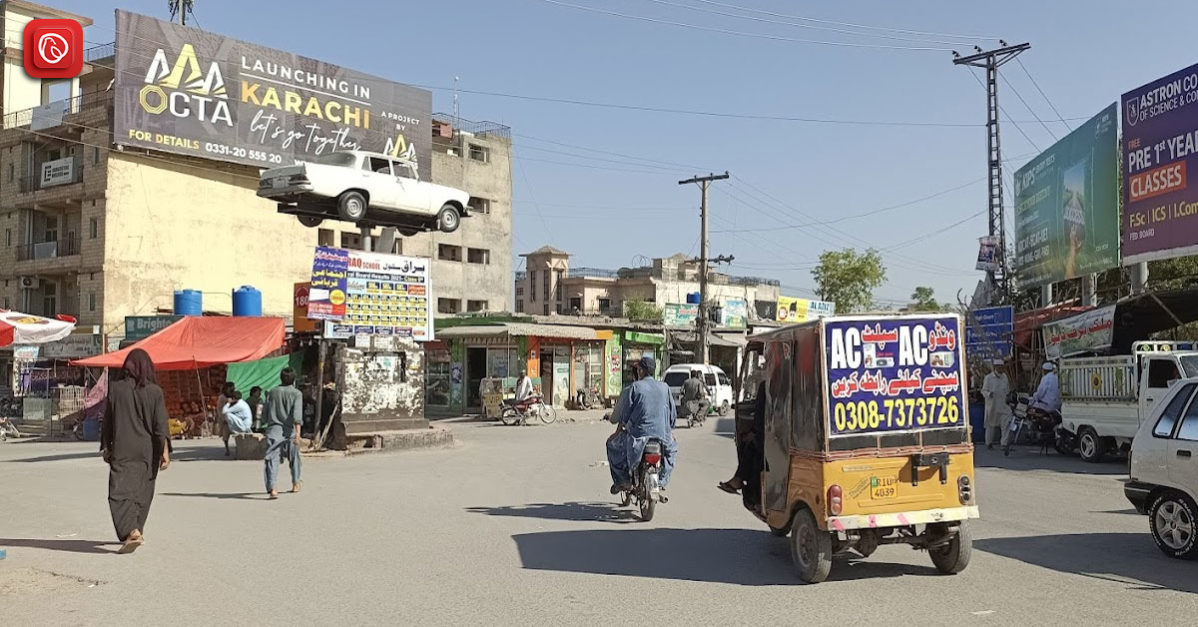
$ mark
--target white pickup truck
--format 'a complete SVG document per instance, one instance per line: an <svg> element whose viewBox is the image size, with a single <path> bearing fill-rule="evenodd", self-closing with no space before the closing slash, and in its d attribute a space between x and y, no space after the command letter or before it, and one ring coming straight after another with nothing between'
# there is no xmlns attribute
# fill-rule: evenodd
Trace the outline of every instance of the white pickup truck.
<svg viewBox="0 0 1198 627"><path fill-rule="evenodd" d="M1140 427L1141 420L1150 414L1154 406L1177 380L1198 376L1198 345L1192 342L1151 341L1133 343L1132 354L1102 357L1068 358L1062 360L1060 370L1060 386L1062 398L1062 427L1076 437L1077 447L1082 459L1093 462L1100 461L1106 453L1129 446Z"/></svg>

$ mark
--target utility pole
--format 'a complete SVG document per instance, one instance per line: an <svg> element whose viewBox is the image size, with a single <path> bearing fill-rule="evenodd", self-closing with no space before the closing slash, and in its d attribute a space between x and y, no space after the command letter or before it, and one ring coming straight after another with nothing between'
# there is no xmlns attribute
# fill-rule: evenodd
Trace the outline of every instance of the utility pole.
<svg viewBox="0 0 1198 627"><path fill-rule="evenodd" d="M710 322L707 317L708 249L708 188L711 182L731 178L727 171L721 175L696 176L685 180L679 181L679 185L698 183L701 189L701 225L700 248L700 299L698 317L696 322L699 346L703 365L709 363L708 329Z"/></svg>
<svg viewBox="0 0 1198 627"><path fill-rule="evenodd" d="M991 304L1011 303L1010 282L1010 270L1006 256L1005 217L1003 198L1002 162L999 131L998 68L1024 51L1030 49L1030 42L1011 46L1000 40L1001 48L985 51L975 45L976 54L963 57L954 51L954 64L986 69L986 83L988 115L987 119L989 186L989 235L996 238L997 245L995 269L987 272L988 284L997 287L997 293L991 292Z"/></svg>
<svg viewBox="0 0 1198 627"><path fill-rule="evenodd" d="M191 13L194 18L194 8L193 6L194 0L168 0L168 8L170 12L171 20L173 22L176 16L180 18L180 24L186 26L187 13Z"/></svg>

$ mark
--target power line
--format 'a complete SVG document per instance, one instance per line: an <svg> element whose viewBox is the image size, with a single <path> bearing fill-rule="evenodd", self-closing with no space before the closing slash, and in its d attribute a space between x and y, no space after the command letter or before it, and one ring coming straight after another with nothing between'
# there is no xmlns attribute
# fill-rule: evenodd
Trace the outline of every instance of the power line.
<svg viewBox="0 0 1198 627"><path fill-rule="evenodd" d="M924 38L915 38L891 35L863 33L861 32L827 26L821 26L743 15L698 7L668 0L648 0L652 2L663 5L676 7L698 12L764 23L835 32L858 37L872 37L891 40L921 43L933 43L949 45L962 45L958 42L951 41L931 40ZM737 7L744 12L745 9ZM720 3L710 3L718 5Z"/></svg>
<svg viewBox="0 0 1198 627"><path fill-rule="evenodd" d="M1058 138L1057 136L1039 116L1010 80L1004 76L1003 79L1008 88L1015 94L1020 101L1028 110L1035 119L1053 139L1055 142Z"/></svg>
<svg viewBox="0 0 1198 627"><path fill-rule="evenodd" d="M857 43L806 39L717 28L634 15L592 7L572 4L558 0L541 0L542 2L583 11L601 14L633 20L680 27L703 31L743 37L807 44L858 48L915 51L952 52L951 48L902 46L896 45Z"/></svg>
<svg viewBox="0 0 1198 627"><path fill-rule="evenodd" d="M739 10L745 12L799 20L822 24L827 24L855 28L936 37L945 37L957 39L978 40L998 40L997 36L970 35L912 30L883 27L828 20L785 14L709 0L694 0L701 3Z"/></svg>
<svg viewBox="0 0 1198 627"><path fill-rule="evenodd" d="M1029 79L1033 85L1047 103L1062 124L1066 126L1067 129L1072 130L1072 128L1056 108L1052 101L1047 95L1022 62L1021 59L1016 58L1017 62Z"/></svg>

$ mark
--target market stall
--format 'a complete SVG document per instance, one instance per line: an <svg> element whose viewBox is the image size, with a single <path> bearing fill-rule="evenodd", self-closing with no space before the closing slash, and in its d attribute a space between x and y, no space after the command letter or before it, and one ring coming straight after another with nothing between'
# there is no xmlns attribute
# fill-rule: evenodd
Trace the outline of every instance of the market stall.
<svg viewBox="0 0 1198 627"><path fill-rule="evenodd" d="M250 317L209 317L189 316L181 319L158 332L120 350L74 361L72 365L99 368L121 368L130 352L135 349L145 350L154 362L167 403L168 414L173 421L184 425L183 430L186 435L197 436L204 434L208 418L215 410L221 386L230 376L229 365L262 360L273 355L283 347L285 324L282 318ZM234 368L233 374L246 382L264 377L261 373L279 364L271 364L256 368Z"/></svg>

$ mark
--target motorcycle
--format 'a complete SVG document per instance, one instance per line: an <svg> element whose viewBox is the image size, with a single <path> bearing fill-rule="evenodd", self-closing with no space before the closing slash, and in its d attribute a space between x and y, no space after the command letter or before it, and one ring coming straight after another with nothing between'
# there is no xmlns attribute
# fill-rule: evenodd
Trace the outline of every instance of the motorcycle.
<svg viewBox="0 0 1198 627"><path fill-rule="evenodd" d="M555 422L557 418L556 410L550 405L543 402L543 397L535 395L521 401L509 400L505 401L501 412L500 419L504 424L509 426L518 424L524 425L530 417L539 418L543 423L548 424Z"/></svg>
<svg viewBox="0 0 1198 627"><path fill-rule="evenodd" d="M705 400L692 400L678 403L678 417L685 420L688 428L692 428L697 425L702 426L705 421L707 416L712 413L710 403Z"/></svg>
<svg viewBox="0 0 1198 627"><path fill-rule="evenodd" d="M1074 448L1073 437L1062 426L1062 418L1059 411L1047 411L1029 406L1029 398L1021 394L1014 406L1014 417L1010 423L1007 443L1003 448L1004 456L1009 456L1011 449L1025 433L1029 434L1032 444L1039 445L1044 451L1050 446L1063 455L1070 455Z"/></svg>
<svg viewBox="0 0 1198 627"><path fill-rule="evenodd" d="M656 504L660 502L664 503L669 500L661 491L659 479L662 468L664 449L663 443L657 439L650 439L646 444L637 468L632 474L632 484L629 490L622 492L621 499L621 506L629 506L634 500L639 508L640 518L646 522L651 521L654 515Z"/></svg>

